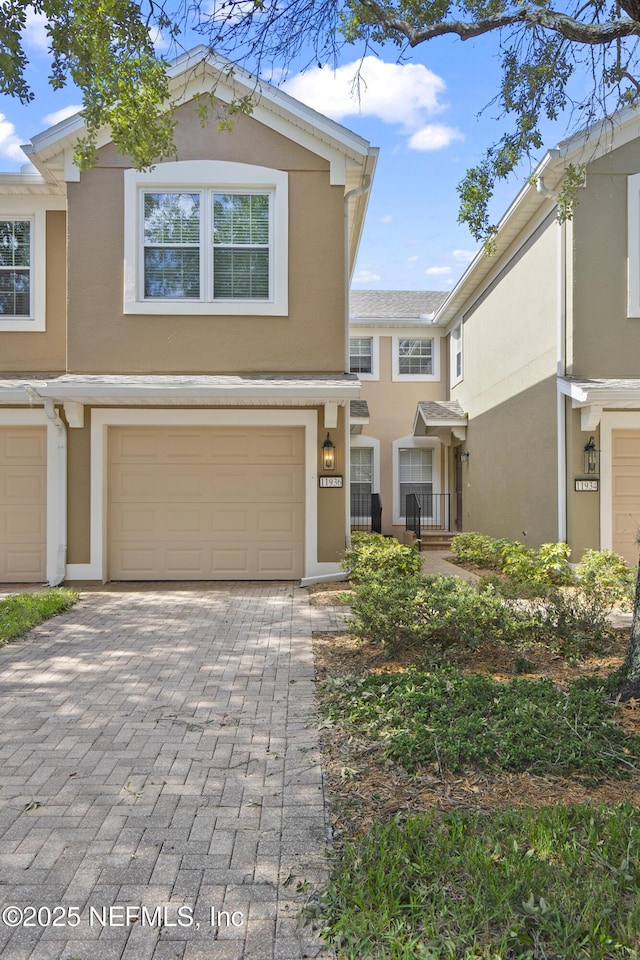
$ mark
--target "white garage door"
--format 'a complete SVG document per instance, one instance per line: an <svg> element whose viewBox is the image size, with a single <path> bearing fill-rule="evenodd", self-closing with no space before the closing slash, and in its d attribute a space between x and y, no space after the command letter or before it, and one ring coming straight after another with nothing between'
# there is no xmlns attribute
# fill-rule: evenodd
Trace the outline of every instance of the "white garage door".
<svg viewBox="0 0 640 960"><path fill-rule="evenodd" d="M111 427L109 433L109 576L111 580L295 579L303 575L304 519L304 432L302 428L252 427Z"/></svg>
<svg viewBox="0 0 640 960"><path fill-rule="evenodd" d="M627 562L634 566L638 564L639 548L635 541L640 529L640 430L613 430L612 435L612 508L613 550L623 556Z"/></svg>
<svg viewBox="0 0 640 960"><path fill-rule="evenodd" d="M46 574L46 429L42 427L0 427L0 582L39 582L45 580Z"/></svg>

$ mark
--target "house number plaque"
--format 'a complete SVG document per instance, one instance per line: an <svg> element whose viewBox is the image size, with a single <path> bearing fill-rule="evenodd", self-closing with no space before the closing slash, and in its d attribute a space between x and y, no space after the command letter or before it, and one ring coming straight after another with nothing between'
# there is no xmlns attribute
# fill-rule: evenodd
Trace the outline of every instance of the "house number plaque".
<svg viewBox="0 0 640 960"><path fill-rule="evenodd" d="M319 484L320 488L343 488L343 476L339 475L334 476L319 476Z"/></svg>
<svg viewBox="0 0 640 960"><path fill-rule="evenodd" d="M575 479L575 492L598 492L599 486L598 487L599 481L596 479Z"/></svg>

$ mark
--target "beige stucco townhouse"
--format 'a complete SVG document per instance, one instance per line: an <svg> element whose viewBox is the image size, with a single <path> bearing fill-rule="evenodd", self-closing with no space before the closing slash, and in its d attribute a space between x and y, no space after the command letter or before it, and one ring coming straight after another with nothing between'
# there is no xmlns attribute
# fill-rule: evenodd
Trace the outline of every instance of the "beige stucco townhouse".
<svg viewBox="0 0 640 960"><path fill-rule="evenodd" d="M436 313L446 299L447 293L432 291L354 291L350 298L350 369L362 382L361 399L352 412L351 439L351 491L352 521L354 529L369 529L371 525L370 495L378 493L382 507L381 532L402 539L406 525L406 495L414 492L421 501L423 538L452 530L452 522L448 446L451 442L450 415L448 400L449 379L446 326L436 320ZM429 436L414 434L414 423L418 404L434 422Z"/></svg>
<svg viewBox="0 0 640 960"><path fill-rule="evenodd" d="M493 255L478 254L435 317L436 324L448 332L450 381L449 399L467 429L452 428L448 473L456 528L521 539L533 546L546 541L567 540L576 561L586 548L611 548L636 565L639 554L635 539L640 522L640 113L626 110L607 123L587 129L549 151L500 222ZM561 225L557 217L557 192L568 164L585 164L585 186L579 189L573 219ZM415 423L416 436L429 436L434 429L419 407Z"/></svg>
<svg viewBox="0 0 640 960"><path fill-rule="evenodd" d="M0 175L0 581L240 579L307 579L337 572L349 527L349 404L359 398L360 382L349 370L347 294L377 154L365 140L237 68L230 78L223 62L200 47L177 60L171 68L172 90L178 98L177 161L163 162L147 173L136 172L103 133L96 167L81 174L72 162L73 146L83 129L81 116L72 117L35 137L25 149L34 166L22 173ZM223 102L249 92L255 96L252 116L237 116L232 133L201 125L194 109L194 96L213 89Z"/></svg>

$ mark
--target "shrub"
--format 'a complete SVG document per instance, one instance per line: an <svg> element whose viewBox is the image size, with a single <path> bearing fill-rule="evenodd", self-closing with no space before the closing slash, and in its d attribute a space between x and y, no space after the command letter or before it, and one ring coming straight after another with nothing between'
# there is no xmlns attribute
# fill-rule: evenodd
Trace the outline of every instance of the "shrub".
<svg viewBox="0 0 640 960"><path fill-rule="evenodd" d="M489 569L501 569L499 552L496 548L497 541L488 536L473 532L456 534L452 539L451 548L454 557L461 563L468 563Z"/></svg>
<svg viewBox="0 0 640 960"><path fill-rule="evenodd" d="M635 573L627 565L622 557L609 550L587 550L576 568L576 576L583 591L606 607L629 607L632 601L635 587Z"/></svg>
<svg viewBox="0 0 640 960"><path fill-rule="evenodd" d="M352 537L352 546L344 553L343 566L349 573L353 584L369 576L385 573L391 576L412 576L421 572L422 564L419 552L415 546L400 544L397 540L379 534L355 533Z"/></svg>
<svg viewBox="0 0 640 960"><path fill-rule="evenodd" d="M358 636L389 645L405 642L448 646L461 643L474 646L487 637L513 640L521 626L521 618L516 616L491 587L479 589L455 577L413 575L409 576L390 576L383 573L362 578L356 582L350 599L354 631Z"/></svg>
<svg viewBox="0 0 640 960"><path fill-rule="evenodd" d="M420 574L404 575L382 573L352 578L353 591L349 599L352 615L351 622L355 635L389 646L418 639L418 608L424 585L425 578Z"/></svg>
<svg viewBox="0 0 640 960"><path fill-rule="evenodd" d="M589 655L602 652L610 646L615 637L615 632L608 620L607 611L596 595L586 595L580 591L567 592L551 591L537 609L528 612L522 622L521 635L523 641L539 643L561 654L568 659L580 659Z"/></svg>

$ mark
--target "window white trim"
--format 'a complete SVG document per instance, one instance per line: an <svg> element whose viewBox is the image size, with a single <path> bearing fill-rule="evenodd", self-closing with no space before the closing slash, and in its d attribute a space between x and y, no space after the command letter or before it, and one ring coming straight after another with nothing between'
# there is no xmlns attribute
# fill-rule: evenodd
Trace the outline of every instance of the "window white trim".
<svg viewBox="0 0 640 960"><path fill-rule="evenodd" d="M627 270L628 302L627 309L628 317L640 317L640 173L632 175L627 178L627 226L628 230L627 251Z"/></svg>
<svg viewBox="0 0 640 960"><path fill-rule="evenodd" d="M359 380L365 381L377 381L380 379L379 366L379 336L368 333L362 333L352 330L350 332L349 341L356 339L370 339L372 343L371 363L372 369L371 373L356 373Z"/></svg>
<svg viewBox="0 0 640 960"><path fill-rule="evenodd" d="M432 382L440 380L440 336L435 331L429 334L413 331L411 333L395 335L392 339L392 382ZM432 374L401 374L399 370L400 350L400 341L408 339L432 340L432 362L433 370Z"/></svg>
<svg viewBox="0 0 640 960"><path fill-rule="evenodd" d="M0 314L0 332L44 332L46 328L46 219L47 209L66 209L63 201L59 206L51 203L51 198L19 197L4 197L1 202L0 220L7 219L30 220L32 224L31 237L31 267L30 316L23 318L13 317L4 319Z"/></svg>
<svg viewBox="0 0 640 960"><path fill-rule="evenodd" d="M150 172L124 171L124 314L161 315L245 315L284 316L288 314L288 174L282 171L255 165L213 160L179 161L159 164ZM144 191L163 190L192 190L198 188L205 190L269 193L272 197L271 210L271 287L269 300L176 300L144 299L142 292L142 250L141 197Z"/></svg>
<svg viewBox="0 0 640 960"><path fill-rule="evenodd" d="M304 578L340 573L340 563L318 561L318 517L317 513L318 493L318 418L315 410L261 410L252 408L245 410L195 410L120 408L93 409L91 421L91 530L90 563L68 565L67 578L74 580L105 580L107 572L107 538L108 496L107 473L108 451L108 427L117 425L164 426L254 426L271 425L301 426L305 428L305 561Z"/></svg>
<svg viewBox="0 0 640 960"><path fill-rule="evenodd" d="M392 442L392 455L393 521L393 525L404 525L406 517L401 512L399 454L401 449L415 448L432 449L433 453L432 474L432 493L437 496L441 491L440 454L441 444L436 440L415 437L411 435Z"/></svg>
<svg viewBox="0 0 640 960"><path fill-rule="evenodd" d="M464 376L463 349L463 325L461 321L458 325L451 330L449 338L450 364L450 386L453 387L462 381ZM458 356L460 359L460 374L457 370L457 365Z"/></svg>
<svg viewBox="0 0 640 960"><path fill-rule="evenodd" d="M381 474L380 467L380 441L376 438L360 434L352 436L350 440L350 446L353 448L357 447L359 448L366 447L372 449L372 477L373 493L380 493ZM349 483L352 481L349 475Z"/></svg>

